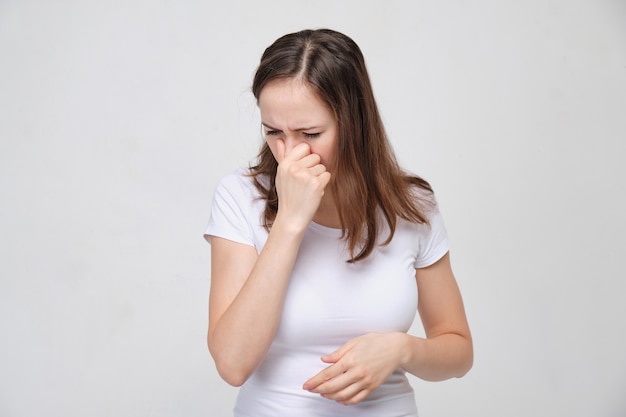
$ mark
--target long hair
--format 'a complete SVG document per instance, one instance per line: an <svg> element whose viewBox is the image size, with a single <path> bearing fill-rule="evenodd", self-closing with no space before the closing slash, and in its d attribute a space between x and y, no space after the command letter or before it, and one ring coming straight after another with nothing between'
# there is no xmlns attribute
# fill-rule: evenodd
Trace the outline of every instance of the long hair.
<svg viewBox="0 0 626 417"><path fill-rule="evenodd" d="M332 169L333 179L330 184L342 227L342 238L346 239L350 253L349 263L363 260L371 254L378 241L380 230L380 212L389 227L389 234L381 244L387 245L394 235L398 217L416 223L429 223L424 211L431 198L425 198L424 192L416 192L416 187L431 196L433 190L426 181L419 177L405 173L399 166L387 138L374 96L362 53L357 44L344 34L328 29L306 30L282 36L265 50L254 78L252 91L257 101L263 88L272 80L293 78L301 80L311 87L334 114L338 124L338 136L336 164ZM277 163L268 146L265 142L260 151L256 165L250 167L257 188L265 200L264 224L268 231L275 219L278 209L278 197L275 184ZM270 181L260 181L258 176L266 176Z"/></svg>

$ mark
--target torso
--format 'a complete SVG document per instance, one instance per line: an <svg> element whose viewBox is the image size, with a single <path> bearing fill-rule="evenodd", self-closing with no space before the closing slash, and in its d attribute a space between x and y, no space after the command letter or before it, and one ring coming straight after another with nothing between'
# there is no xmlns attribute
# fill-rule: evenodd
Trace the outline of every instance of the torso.
<svg viewBox="0 0 626 417"><path fill-rule="evenodd" d="M355 264L346 263L348 256L344 241L339 238L342 231L312 223L306 231L292 274L285 300L281 322L273 343L265 359L248 382L242 387L236 408L237 416L267 415L328 416L339 410L343 413L349 411L355 414L340 414L378 417L397 414L386 414L392 405L387 403L393 398L402 403L404 411L409 403L411 413L398 415L412 415L414 406L413 393L402 371L398 371L382 386L358 406L346 407L302 390L302 384L326 366L320 359L323 355L330 353L351 339L366 333L379 332L407 331L414 320L417 306L417 292L414 267L415 253L409 248L417 246L411 240L414 235L401 226L389 247L379 248L366 260Z"/></svg>
<svg viewBox="0 0 626 417"><path fill-rule="evenodd" d="M443 256L448 247L445 229L437 212L432 217L434 228L398 220L395 235L389 245L382 247L378 245L369 257L356 263L346 263L349 257L345 241L339 238L342 230L311 223L305 233L292 273L277 334L264 360L240 390L235 410L235 417L274 417L287 416L310 417L347 416L372 417L417 417L413 392L402 370L398 370L375 391L359 404L347 407L303 390L302 384L326 366L319 358L332 352L354 337L373 332L407 332L415 318L417 307L417 288L414 268L428 265ZM251 178L240 173L224 178L217 193L224 201L215 206L207 233L252 245L260 252L269 236L262 222L265 202L259 198ZM383 229L379 235L382 241L388 236L387 230Z"/></svg>

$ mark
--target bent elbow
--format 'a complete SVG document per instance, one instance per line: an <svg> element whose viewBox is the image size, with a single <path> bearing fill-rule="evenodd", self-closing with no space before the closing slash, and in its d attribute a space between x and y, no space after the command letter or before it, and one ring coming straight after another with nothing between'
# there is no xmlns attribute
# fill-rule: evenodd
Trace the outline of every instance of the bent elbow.
<svg viewBox="0 0 626 417"><path fill-rule="evenodd" d="M465 363L460 367L459 366L458 372L456 376L457 378L461 378L465 376L471 369L473 365L473 360L470 359L470 360Z"/></svg>
<svg viewBox="0 0 626 417"><path fill-rule="evenodd" d="M225 370L217 367L218 372L220 376L225 382L234 387L240 387L245 383L249 376L244 374L240 372L234 372Z"/></svg>
<svg viewBox="0 0 626 417"><path fill-rule="evenodd" d="M213 355L214 360L217 371L220 376L224 381L230 385L235 387L239 387L245 383L251 374L251 372L240 365L236 364L231 361L220 359Z"/></svg>
<svg viewBox="0 0 626 417"><path fill-rule="evenodd" d="M466 375L470 371L473 366L474 356L473 351L473 347L472 343L470 339L466 354L461 363L458 369L457 379Z"/></svg>

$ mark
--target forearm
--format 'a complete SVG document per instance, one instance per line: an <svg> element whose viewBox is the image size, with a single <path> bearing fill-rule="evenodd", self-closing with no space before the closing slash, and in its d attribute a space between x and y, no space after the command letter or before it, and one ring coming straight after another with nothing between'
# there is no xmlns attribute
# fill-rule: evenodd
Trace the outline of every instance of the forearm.
<svg viewBox="0 0 626 417"><path fill-rule="evenodd" d="M471 336L453 333L449 333L426 339L405 334L402 338L401 347L403 354L400 355L400 367L419 378L429 381L439 381L463 376L471 369L473 362L473 350Z"/></svg>
<svg viewBox="0 0 626 417"><path fill-rule="evenodd" d="M231 304L209 330L208 339L209 348L221 376L232 385L241 385L249 376L263 359L272 342L280 321L285 294L303 234L303 230L295 229L276 219L265 245L241 290Z"/></svg>

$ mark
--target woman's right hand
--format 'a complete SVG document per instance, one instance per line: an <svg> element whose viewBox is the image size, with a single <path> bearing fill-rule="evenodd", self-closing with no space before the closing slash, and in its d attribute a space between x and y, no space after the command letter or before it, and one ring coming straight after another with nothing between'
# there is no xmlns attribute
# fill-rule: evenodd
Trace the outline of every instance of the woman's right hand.
<svg viewBox="0 0 626 417"><path fill-rule="evenodd" d="M288 152L283 141L278 138L275 155L279 163L276 181L279 203L278 213L264 246L259 254L253 246L214 236L211 241L211 289L209 303L209 325L207 341L219 373L229 383L236 386L242 385L263 360L276 334L281 318L285 295L304 232L318 209L326 186L330 180L330 174L322 164L319 155L312 153L308 144L300 143Z"/></svg>
<svg viewBox="0 0 626 417"><path fill-rule="evenodd" d="M279 139L276 144L278 167L276 178L276 186L279 199L279 206L277 214L277 219L300 231L305 229L312 220L318 209L326 187L330 181L331 175L321 163L319 155L312 153L308 144L300 143L287 152L284 141Z"/></svg>

